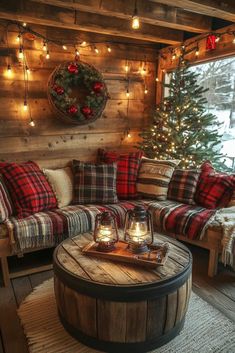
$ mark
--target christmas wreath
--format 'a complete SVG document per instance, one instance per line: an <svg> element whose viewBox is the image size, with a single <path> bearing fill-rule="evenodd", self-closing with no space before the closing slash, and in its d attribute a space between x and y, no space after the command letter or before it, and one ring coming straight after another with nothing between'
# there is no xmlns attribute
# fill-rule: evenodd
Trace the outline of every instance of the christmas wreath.
<svg viewBox="0 0 235 353"><path fill-rule="evenodd" d="M56 68L49 79L48 90L48 97L52 107L56 110L57 114L65 120L80 125L87 124L97 119L101 114L105 107L108 96L107 88L101 73L96 70L93 66L81 61L75 61L73 62L66 62Z"/></svg>

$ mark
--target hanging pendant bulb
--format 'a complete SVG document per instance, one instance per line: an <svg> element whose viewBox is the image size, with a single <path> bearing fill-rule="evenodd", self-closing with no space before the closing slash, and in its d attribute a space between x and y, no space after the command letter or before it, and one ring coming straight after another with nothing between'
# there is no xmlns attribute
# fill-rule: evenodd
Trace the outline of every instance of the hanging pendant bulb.
<svg viewBox="0 0 235 353"><path fill-rule="evenodd" d="M128 99L130 95L129 90L128 88L126 91L126 96Z"/></svg>
<svg viewBox="0 0 235 353"><path fill-rule="evenodd" d="M86 40L85 42L84 40L81 44L82 46L86 46L87 44Z"/></svg>
<svg viewBox="0 0 235 353"><path fill-rule="evenodd" d="M99 52L99 51L97 47L95 46L94 45L94 50L96 53L97 55Z"/></svg>
<svg viewBox="0 0 235 353"><path fill-rule="evenodd" d="M44 40L43 45L43 51L47 51L47 44Z"/></svg>
<svg viewBox="0 0 235 353"><path fill-rule="evenodd" d="M16 36L16 41L19 43L21 39L21 34L18 34L17 38Z"/></svg>
<svg viewBox="0 0 235 353"><path fill-rule="evenodd" d="M199 55L199 48L198 45L195 53L195 56L198 57Z"/></svg>
<svg viewBox="0 0 235 353"><path fill-rule="evenodd" d="M19 49L19 54L18 55L19 59L23 59L23 49L21 46Z"/></svg>
<svg viewBox="0 0 235 353"><path fill-rule="evenodd" d="M147 86L146 88L145 86L144 94L146 95L148 92Z"/></svg>
<svg viewBox="0 0 235 353"><path fill-rule="evenodd" d="M28 105L26 100L24 101L23 110L26 111L28 110Z"/></svg>
<svg viewBox="0 0 235 353"><path fill-rule="evenodd" d="M35 123L33 119L31 118L30 123L29 121L29 125L32 127L35 127Z"/></svg>
<svg viewBox="0 0 235 353"><path fill-rule="evenodd" d="M112 51L110 46L107 46L107 51L110 53Z"/></svg>
<svg viewBox="0 0 235 353"><path fill-rule="evenodd" d="M64 45L61 47L65 50L67 50L67 47L68 46Z"/></svg>
<svg viewBox="0 0 235 353"><path fill-rule="evenodd" d="M46 59L50 59L50 55L49 50L47 50Z"/></svg>
<svg viewBox="0 0 235 353"><path fill-rule="evenodd" d="M140 20L138 15L137 6L137 0L135 2L135 7L134 12L132 18L132 20L131 24L132 28L136 30L140 28Z"/></svg>
<svg viewBox="0 0 235 353"><path fill-rule="evenodd" d="M27 74L31 73L30 72L30 70L28 66L26 65L25 69Z"/></svg>
<svg viewBox="0 0 235 353"><path fill-rule="evenodd" d="M76 47L75 50L75 56L79 57L80 55L80 53L78 49Z"/></svg>

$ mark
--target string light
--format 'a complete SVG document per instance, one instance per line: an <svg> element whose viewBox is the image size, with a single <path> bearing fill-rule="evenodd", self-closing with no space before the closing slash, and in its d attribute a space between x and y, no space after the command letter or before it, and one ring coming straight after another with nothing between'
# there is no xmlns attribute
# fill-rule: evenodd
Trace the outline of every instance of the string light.
<svg viewBox="0 0 235 353"><path fill-rule="evenodd" d="M23 49L21 46L19 49L19 54L18 55L19 59L23 59Z"/></svg>
<svg viewBox="0 0 235 353"><path fill-rule="evenodd" d="M28 110L28 105L26 100L24 100L23 110L26 111Z"/></svg>
<svg viewBox="0 0 235 353"><path fill-rule="evenodd" d="M50 59L50 55L49 50L47 50L46 57L47 60Z"/></svg>
<svg viewBox="0 0 235 353"><path fill-rule="evenodd" d="M47 51L47 44L44 40L43 45L43 51Z"/></svg>
<svg viewBox="0 0 235 353"><path fill-rule="evenodd" d="M22 27L24 27L28 26L27 25L26 21L25 23L24 21L22 25L24 26Z"/></svg>
<svg viewBox="0 0 235 353"><path fill-rule="evenodd" d="M126 74L129 70L129 68L128 61L126 61L125 68Z"/></svg>
<svg viewBox="0 0 235 353"><path fill-rule="evenodd" d="M126 97L129 98L130 94L129 89L127 87L126 93Z"/></svg>
<svg viewBox="0 0 235 353"><path fill-rule="evenodd" d="M33 119L31 117L29 124L31 127L35 127L35 123Z"/></svg>
<svg viewBox="0 0 235 353"><path fill-rule="evenodd" d="M99 51L97 47L95 46L94 45L94 50L96 53L97 55L99 52Z"/></svg>
<svg viewBox="0 0 235 353"><path fill-rule="evenodd" d="M76 47L75 49L75 56L78 56L76 57L80 56L80 53L78 49Z"/></svg>
<svg viewBox="0 0 235 353"><path fill-rule="evenodd" d="M137 0L135 2L135 6L134 13L133 13L131 25L134 30L136 30L140 28L140 20L138 15L137 6Z"/></svg>
<svg viewBox="0 0 235 353"><path fill-rule="evenodd" d="M159 78L157 76L156 78L156 82L159 82Z"/></svg>
<svg viewBox="0 0 235 353"><path fill-rule="evenodd" d="M111 46L107 46L107 51L110 53L112 51L110 47Z"/></svg>
<svg viewBox="0 0 235 353"><path fill-rule="evenodd" d="M145 87L144 94L147 94L148 92L148 90L146 86Z"/></svg>
<svg viewBox="0 0 235 353"><path fill-rule="evenodd" d="M86 46L87 42L85 41L84 40L81 44L82 46Z"/></svg>
<svg viewBox="0 0 235 353"><path fill-rule="evenodd" d="M68 46L64 45L61 47L65 50L67 50L67 47Z"/></svg>
<svg viewBox="0 0 235 353"><path fill-rule="evenodd" d="M18 34L17 38L16 36L16 41L19 43L21 39L21 34Z"/></svg>
<svg viewBox="0 0 235 353"><path fill-rule="evenodd" d="M195 56L198 57L199 55L199 48L198 45L195 53Z"/></svg>
<svg viewBox="0 0 235 353"><path fill-rule="evenodd" d="M12 73L11 65L9 63L7 66L7 71L8 75L11 75Z"/></svg>
<svg viewBox="0 0 235 353"><path fill-rule="evenodd" d="M220 36L217 36L215 40L215 42L219 42L220 40Z"/></svg>

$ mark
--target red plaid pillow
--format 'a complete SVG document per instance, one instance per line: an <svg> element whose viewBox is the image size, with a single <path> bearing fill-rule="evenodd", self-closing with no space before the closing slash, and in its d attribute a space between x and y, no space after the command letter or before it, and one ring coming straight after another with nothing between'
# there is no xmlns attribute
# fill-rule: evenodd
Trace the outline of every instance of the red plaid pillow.
<svg viewBox="0 0 235 353"><path fill-rule="evenodd" d="M231 199L235 185L235 175L229 175L222 173L216 173L212 165L207 160L201 167L202 172L201 172L196 192L195 199L196 203L206 208L213 209L217 208L226 207Z"/></svg>
<svg viewBox="0 0 235 353"><path fill-rule="evenodd" d="M0 177L0 223L4 222L7 219L13 214L12 206L9 194L8 195L8 191L6 187L3 179L1 175Z"/></svg>
<svg viewBox="0 0 235 353"><path fill-rule="evenodd" d="M57 201L54 193L52 189L45 176L36 163L32 162L22 163L24 164L8 163L0 163L0 171L4 176L7 186L15 207L18 217L20 218L28 216L31 214L45 210L52 209L57 207Z"/></svg>
<svg viewBox="0 0 235 353"><path fill-rule="evenodd" d="M117 162L117 192L118 198L123 199L136 199L137 197L136 183L141 160L143 153L141 152L134 152L127 154L119 154L115 152L106 152L100 148L98 151L98 157L101 162L106 163L110 163Z"/></svg>

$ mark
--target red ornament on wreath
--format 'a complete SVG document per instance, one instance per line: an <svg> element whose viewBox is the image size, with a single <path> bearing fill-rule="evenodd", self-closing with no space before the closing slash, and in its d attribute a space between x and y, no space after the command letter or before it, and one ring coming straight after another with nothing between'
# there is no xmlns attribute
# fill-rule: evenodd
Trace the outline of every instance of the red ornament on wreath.
<svg viewBox="0 0 235 353"><path fill-rule="evenodd" d="M91 108L87 106L85 106L81 108L81 110L83 114L86 118L89 118L92 114L93 113Z"/></svg>
<svg viewBox="0 0 235 353"><path fill-rule="evenodd" d="M78 112L78 108L74 105L70 106L68 109L68 113L71 114L76 114Z"/></svg>
<svg viewBox="0 0 235 353"><path fill-rule="evenodd" d="M55 92L59 95L65 94L64 93L64 88L60 86L54 85L53 89L54 89Z"/></svg>
<svg viewBox="0 0 235 353"><path fill-rule="evenodd" d="M212 50L216 49L216 42L217 36L213 34L209 34L211 35L208 35L206 42L206 50Z"/></svg>
<svg viewBox="0 0 235 353"><path fill-rule="evenodd" d="M95 82L93 85L93 90L95 93L99 93L103 90L104 86L105 85L101 82Z"/></svg>
<svg viewBox="0 0 235 353"><path fill-rule="evenodd" d="M70 73L74 73L74 74L78 73L78 68L77 64L72 63L68 65L68 70Z"/></svg>

